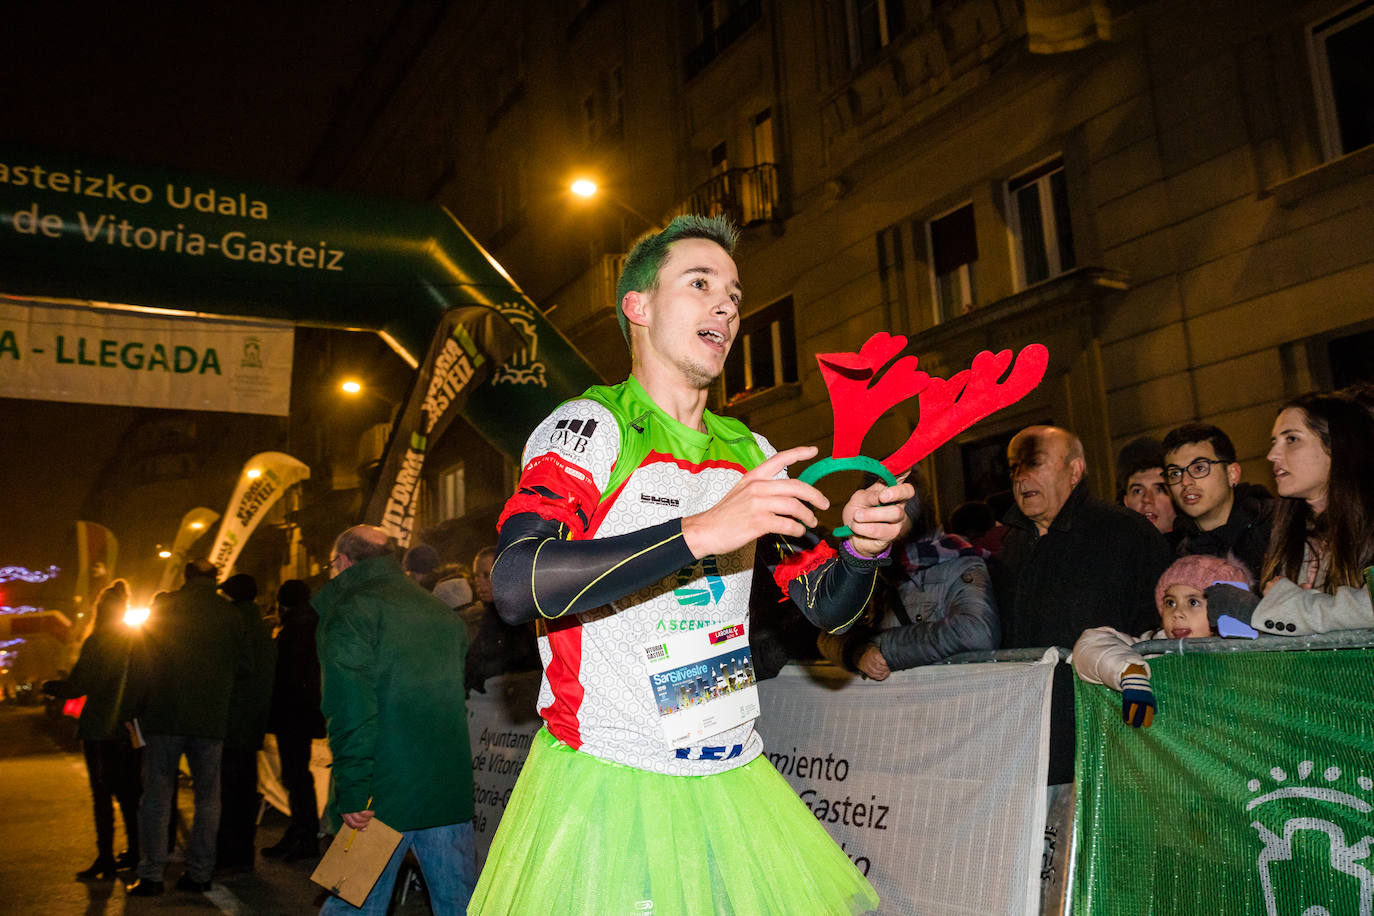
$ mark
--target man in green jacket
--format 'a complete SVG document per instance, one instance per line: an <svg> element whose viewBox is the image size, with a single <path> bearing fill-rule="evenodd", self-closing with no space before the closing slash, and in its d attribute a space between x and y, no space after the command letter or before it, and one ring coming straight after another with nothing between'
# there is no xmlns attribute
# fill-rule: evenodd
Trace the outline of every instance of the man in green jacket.
<svg viewBox="0 0 1374 916"><path fill-rule="evenodd" d="M240 613L216 592L217 568L206 559L198 559L185 566L185 586L156 603L144 633L144 648L139 667L146 669L147 694L141 705L140 720L147 746L144 752L144 791L139 810L140 852L137 881L127 889L132 896L154 896L162 893L167 854L166 831L174 798L180 756L186 755L194 786L194 817L186 854L186 871L176 883L178 890L197 892L210 890L216 855L216 838L220 817L220 775L231 697L252 675L252 661Z"/></svg>
<svg viewBox="0 0 1374 916"><path fill-rule="evenodd" d="M432 909L437 915L465 913L476 879L471 757L464 700L464 661L468 640L463 620L404 574L396 558L396 543L380 528L356 525L338 536L331 559L331 580L311 602L320 616L317 638L322 678L322 703L333 760L328 817L355 829L365 829L373 816L403 834L401 841L360 911L364 913L385 913L406 849L414 849L429 890ZM340 898L329 897L321 913L360 912Z"/></svg>

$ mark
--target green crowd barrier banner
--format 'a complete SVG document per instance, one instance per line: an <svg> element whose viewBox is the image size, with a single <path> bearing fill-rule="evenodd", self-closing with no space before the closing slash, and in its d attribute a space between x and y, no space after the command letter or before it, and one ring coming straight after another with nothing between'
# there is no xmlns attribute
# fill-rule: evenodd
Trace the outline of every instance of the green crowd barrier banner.
<svg viewBox="0 0 1374 916"><path fill-rule="evenodd" d="M1251 916L1369 916L1374 907L1374 652L1367 649L1168 655L1150 661L1159 711L1150 729L1134 729L1121 721L1121 694L1077 681L1077 842L1072 911L1076 914L1151 914L1155 916Z"/></svg>

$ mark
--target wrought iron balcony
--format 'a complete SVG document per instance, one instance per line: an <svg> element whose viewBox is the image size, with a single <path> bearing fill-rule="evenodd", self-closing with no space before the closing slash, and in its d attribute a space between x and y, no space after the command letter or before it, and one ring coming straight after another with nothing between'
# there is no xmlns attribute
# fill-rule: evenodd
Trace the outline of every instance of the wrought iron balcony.
<svg viewBox="0 0 1374 916"><path fill-rule="evenodd" d="M670 216L683 214L724 215L741 227L780 219L778 177L777 166L772 163L763 163L752 167L731 169L716 175L696 188L689 196L675 207Z"/></svg>

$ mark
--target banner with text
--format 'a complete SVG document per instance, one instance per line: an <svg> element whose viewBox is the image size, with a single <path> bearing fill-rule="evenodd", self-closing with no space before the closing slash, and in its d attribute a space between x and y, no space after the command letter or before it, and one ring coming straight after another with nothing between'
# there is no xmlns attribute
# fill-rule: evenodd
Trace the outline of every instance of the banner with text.
<svg viewBox="0 0 1374 916"><path fill-rule="evenodd" d="M1134 729L1121 722L1121 695L1096 685L1076 684L1077 729L1078 847L1073 909L1075 914L1150 913L1156 916L1313 914L1369 916L1374 906L1374 649L1169 655L1150 661L1159 710L1150 729Z"/></svg>
<svg viewBox="0 0 1374 916"><path fill-rule="evenodd" d="M533 737L543 723L537 712L537 699L541 676L540 671L505 675L486 680L484 694L473 690L467 698L468 725L473 757L474 801L474 827L477 844L477 858L479 869L485 861L496 830L529 750Z"/></svg>
<svg viewBox="0 0 1374 916"><path fill-rule="evenodd" d="M210 552L209 559L219 570L222 577L229 575L242 548L269 510L293 484L310 477L309 467L292 456L279 452L264 452L253 456L245 465L233 494Z"/></svg>
<svg viewBox="0 0 1374 916"><path fill-rule="evenodd" d="M1044 845L1049 693L1058 654L1052 649L1040 661L932 666L896 672L885 682L859 681L829 666L784 667L777 678L760 683L762 713L758 723L767 756L879 892L882 914L1023 914L1038 909L1041 861Z"/></svg>
<svg viewBox="0 0 1374 916"><path fill-rule="evenodd" d="M897 672L884 683L858 681L829 666L785 667L776 678L758 683L765 754L879 892L882 914L1021 914L1038 909L1044 836L1049 688L1057 654L1052 652L1039 662L938 666ZM534 710L540 675L531 673L488 680L487 693L470 695L468 709L473 752L479 861L483 861L540 719Z"/></svg>
<svg viewBox="0 0 1374 916"><path fill-rule="evenodd" d="M155 317L116 310L106 311L21 301L0 301L0 396L53 401L280 415L289 413L294 331L290 325Z"/></svg>
<svg viewBox="0 0 1374 916"><path fill-rule="evenodd" d="M429 451L464 408L472 388L490 374L493 366L500 366L523 342L519 334L496 310L480 306L464 306L448 310L415 377L385 453L379 478L368 504L365 520L386 530L402 547L409 546L412 537L423 469Z"/></svg>

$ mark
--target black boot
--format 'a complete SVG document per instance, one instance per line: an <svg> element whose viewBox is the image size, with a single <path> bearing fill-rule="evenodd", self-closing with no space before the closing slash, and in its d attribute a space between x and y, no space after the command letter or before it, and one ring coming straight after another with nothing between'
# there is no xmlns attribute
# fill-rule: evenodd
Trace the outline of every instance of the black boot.
<svg viewBox="0 0 1374 916"><path fill-rule="evenodd" d="M107 853L101 853L89 868L77 872L75 877L80 880L97 879L114 879L116 870L116 860Z"/></svg>
<svg viewBox="0 0 1374 916"><path fill-rule="evenodd" d="M129 849L115 857L115 863L118 869L130 869L137 866L139 859L139 852L135 849Z"/></svg>
<svg viewBox="0 0 1374 916"><path fill-rule="evenodd" d="M283 862L293 862L299 860L316 858L320 855L316 837L307 838L298 838L293 845L282 857Z"/></svg>

